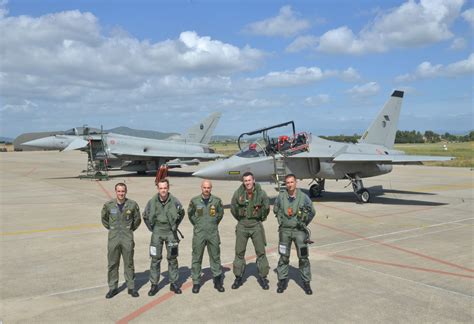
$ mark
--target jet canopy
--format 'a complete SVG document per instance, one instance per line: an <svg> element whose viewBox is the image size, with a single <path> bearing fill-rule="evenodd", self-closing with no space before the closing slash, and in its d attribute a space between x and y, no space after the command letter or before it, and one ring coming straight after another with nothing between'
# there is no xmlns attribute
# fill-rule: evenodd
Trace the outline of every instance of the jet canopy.
<svg viewBox="0 0 474 324"><path fill-rule="evenodd" d="M288 156L300 152L308 150L309 144L309 136L306 132L296 133L295 126L293 121L289 121L284 123L279 124L259 129L241 134L238 139L238 144L240 151L236 156L247 158L259 157L280 154ZM269 131L275 129L285 127L291 125L292 133L289 135L270 136ZM250 142L251 143L243 147L243 143L242 139L246 136L251 136L261 134L261 138Z"/></svg>

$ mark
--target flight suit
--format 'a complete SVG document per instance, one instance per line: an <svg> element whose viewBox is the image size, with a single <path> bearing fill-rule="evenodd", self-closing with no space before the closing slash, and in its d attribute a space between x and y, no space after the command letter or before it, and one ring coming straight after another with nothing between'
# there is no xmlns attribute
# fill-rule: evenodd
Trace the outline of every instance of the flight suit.
<svg viewBox="0 0 474 324"><path fill-rule="evenodd" d="M188 209L188 216L190 221L194 227L193 231L192 254L192 279L194 284L200 284L202 261L205 247L207 246L211 270L212 274L214 278L218 277L222 274L220 254L220 239L218 226L223 217L224 213L223 205L221 199L213 195L210 196L208 202L199 195L191 199Z"/></svg>
<svg viewBox="0 0 474 324"><path fill-rule="evenodd" d="M134 269L134 240L133 233L139 226L141 222L140 212L138 204L134 201L126 198L121 211L115 198L104 204L101 214L102 225L108 230L108 284L110 289L116 289L118 285L118 272L120 261L120 255L122 255L124 266L124 273L128 289L134 289L135 272Z"/></svg>
<svg viewBox="0 0 474 324"><path fill-rule="evenodd" d="M159 196L157 193L147 204L143 216L144 220L148 228L152 233L149 252L152 259L150 267L150 283L156 285L159 281L160 275L163 245L166 245L168 265L169 279L171 284L175 283L178 279L178 260L177 262L179 240L176 231L184 216L185 212L179 200L169 193L167 200L163 202L159 201Z"/></svg>
<svg viewBox="0 0 474 324"><path fill-rule="evenodd" d="M278 280L288 279L289 260L292 241L296 246L297 253L299 260L299 269L303 282L307 282L311 281L311 273L310 262L308 258L308 244L305 242L307 235L303 228L311 222L315 214L315 210L309 197L299 189L296 189L296 198L289 197L288 191L281 192L275 201L274 208L274 212L277 218L279 225L279 249L280 257L277 268Z"/></svg>
<svg viewBox="0 0 474 324"><path fill-rule="evenodd" d="M236 277L241 277L244 272L246 263L244 258L248 239L251 238L255 249L257 266L260 277L264 278L268 275L269 269L269 264L265 252L266 241L264 228L262 222L265 221L269 212L269 199L265 192L258 183L255 183L254 189L251 197L249 197L243 184L235 191L231 201L231 213L238 222L236 228L235 258L233 264L233 272Z"/></svg>

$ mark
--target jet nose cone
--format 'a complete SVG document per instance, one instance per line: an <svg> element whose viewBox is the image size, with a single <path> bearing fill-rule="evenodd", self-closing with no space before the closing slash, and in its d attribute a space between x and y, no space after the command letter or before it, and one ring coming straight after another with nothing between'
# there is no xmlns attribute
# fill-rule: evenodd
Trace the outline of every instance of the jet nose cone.
<svg viewBox="0 0 474 324"><path fill-rule="evenodd" d="M193 173L192 176L203 178L211 178L214 173L210 167L211 166L208 166Z"/></svg>
<svg viewBox="0 0 474 324"><path fill-rule="evenodd" d="M227 160L223 160L223 161L214 162L214 163L195 172L191 175L198 177L208 179L221 180L226 178L228 166L227 165Z"/></svg>
<svg viewBox="0 0 474 324"><path fill-rule="evenodd" d="M51 137L43 137L45 138L41 138L29 141L22 143L22 145L24 145L36 147L40 148L51 149L55 148L54 142Z"/></svg>

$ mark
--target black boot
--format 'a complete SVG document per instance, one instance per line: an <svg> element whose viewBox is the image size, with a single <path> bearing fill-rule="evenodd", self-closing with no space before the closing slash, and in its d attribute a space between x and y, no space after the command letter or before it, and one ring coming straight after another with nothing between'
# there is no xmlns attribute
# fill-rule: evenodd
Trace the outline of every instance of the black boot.
<svg viewBox="0 0 474 324"><path fill-rule="evenodd" d="M181 294L182 292L180 288L181 287L178 287L175 283L171 283L170 286L170 291L172 291L176 294Z"/></svg>
<svg viewBox="0 0 474 324"><path fill-rule="evenodd" d="M310 282L303 282L303 288L306 294L308 295L312 295L313 293L312 288L311 290Z"/></svg>
<svg viewBox="0 0 474 324"><path fill-rule="evenodd" d="M195 294L199 293L200 289L200 284L194 284L192 288L192 293L196 293Z"/></svg>
<svg viewBox="0 0 474 324"><path fill-rule="evenodd" d="M153 296L157 293L159 289L157 284L152 284L149 292L148 293L149 296Z"/></svg>
<svg viewBox="0 0 474 324"><path fill-rule="evenodd" d="M106 295L105 298L109 299L114 297L114 296L118 294L118 289L116 288L112 289L110 289Z"/></svg>
<svg viewBox="0 0 474 324"><path fill-rule="evenodd" d="M277 285L278 289L277 287L277 293L283 293L287 286L287 284L286 279L282 279L278 281Z"/></svg>
<svg viewBox="0 0 474 324"><path fill-rule="evenodd" d="M262 288L262 289L267 290L269 289L269 286L268 281L266 277L263 277L259 276L259 282Z"/></svg>
<svg viewBox="0 0 474 324"><path fill-rule="evenodd" d="M213 282L214 280L214 287L217 291L222 292L226 291L225 290L225 288L223 286L222 279L222 275L220 275L215 277L214 276Z"/></svg>
<svg viewBox="0 0 474 324"><path fill-rule="evenodd" d="M139 297L139 296L138 292L133 289L128 289L128 294L132 296L133 297Z"/></svg>
<svg viewBox="0 0 474 324"><path fill-rule="evenodd" d="M242 284L242 278L243 277L239 276L235 278L234 282L231 287L233 289L238 289Z"/></svg>

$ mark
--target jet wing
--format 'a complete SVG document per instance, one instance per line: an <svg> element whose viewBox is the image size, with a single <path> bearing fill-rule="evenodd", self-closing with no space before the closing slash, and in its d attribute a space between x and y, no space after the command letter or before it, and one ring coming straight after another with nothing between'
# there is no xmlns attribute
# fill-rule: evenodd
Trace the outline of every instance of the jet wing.
<svg viewBox="0 0 474 324"><path fill-rule="evenodd" d="M394 155L368 154L348 153L344 153L336 156L333 160L335 162L375 162L385 164L420 164L421 162L438 161L446 161L453 160L453 157L435 156L408 155L398 154Z"/></svg>
<svg viewBox="0 0 474 324"><path fill-rule="evenodd" d="M187 153L183 152L161 151L154 151L148 152L144 152L140 151L136 152L130 151L124 152L120 152L112 151L109 152L122 159L129 160L148 160L160 158L171 159L214 159L219 158L224 156L219 154L209 153Z"/></svg>
<svg viewBox="0 0 474 324"><path fill-rule="evenodd" d="M89 142L79 137L76 137L66 148L65 147L63 151L67 151L72 150L81 149L87 146Z"/></svg>

